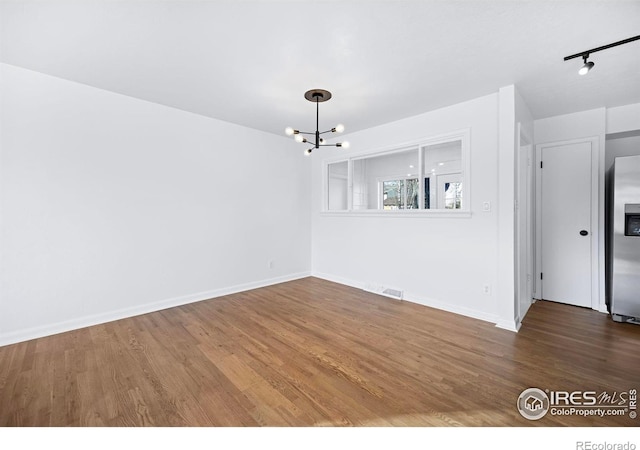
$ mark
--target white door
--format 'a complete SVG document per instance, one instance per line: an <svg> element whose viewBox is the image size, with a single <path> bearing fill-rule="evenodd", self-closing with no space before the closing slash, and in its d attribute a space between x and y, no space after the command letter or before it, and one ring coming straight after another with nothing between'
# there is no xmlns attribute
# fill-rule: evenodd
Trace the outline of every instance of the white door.
<svg viewBox="0 0 640 450"><path fill-rule="evenodd" d="M542 299L591 308L592 282L592 231L591 227L592 213L592 159L590 142L582 142L542 148L541 156L542 161L541 176L541 245Z"/></svg>

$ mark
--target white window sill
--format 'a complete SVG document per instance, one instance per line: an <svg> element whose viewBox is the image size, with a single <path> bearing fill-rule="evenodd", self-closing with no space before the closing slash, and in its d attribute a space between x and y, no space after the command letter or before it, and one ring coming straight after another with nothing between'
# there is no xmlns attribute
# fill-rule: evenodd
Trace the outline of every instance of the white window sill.
<svg viewBox="0 0 640 450"><path fill-rule="evenodd" d="M466 210L451 211L449 210L401 210L397 211L369 210L351 210L349 211L323 211L319 214L324 217L383 217L396 218L400 217L409 218L471 218L471 212Z"/></svg>

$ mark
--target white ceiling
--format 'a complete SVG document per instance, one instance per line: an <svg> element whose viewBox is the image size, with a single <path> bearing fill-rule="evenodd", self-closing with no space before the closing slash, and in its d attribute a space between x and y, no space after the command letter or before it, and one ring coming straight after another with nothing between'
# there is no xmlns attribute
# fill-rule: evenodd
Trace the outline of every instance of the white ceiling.
<svg viewBox="0 0 640 450"><path fill-rule="evenodd" d="M610 107L640 102L640 40L592 55L595 67L586 77L576 75L582 60L563 61L563 57L640 34L640 0L565 1L524 0L520 1L244 1L19 1L1 1L0 61L115 92L277 134L287 126L311 130L315 129L315 107L302 96L307 89L322 88L333 92L332 100L320 106L320 128L327 129L342 121L349 131L364 129L498 91L500 87L515 83L536 119L604 106Z"/></svg>

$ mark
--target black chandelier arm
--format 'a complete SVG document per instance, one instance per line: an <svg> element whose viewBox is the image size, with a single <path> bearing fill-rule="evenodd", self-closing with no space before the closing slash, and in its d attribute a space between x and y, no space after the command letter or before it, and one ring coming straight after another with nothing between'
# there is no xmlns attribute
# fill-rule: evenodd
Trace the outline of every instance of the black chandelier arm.
<svg viewBox="0 0 640 450"><path fill-rule="evenodd" d="M297 131L293 134L302 134L311 135L315 135L315 132L307 132L295 130Z"/></svg>

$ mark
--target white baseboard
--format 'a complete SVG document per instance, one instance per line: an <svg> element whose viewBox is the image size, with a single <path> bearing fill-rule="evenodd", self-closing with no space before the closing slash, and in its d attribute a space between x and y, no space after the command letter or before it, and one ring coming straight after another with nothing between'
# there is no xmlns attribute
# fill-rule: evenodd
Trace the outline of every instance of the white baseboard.
<svg viewBox="0 0 640 450"><path fill-rule="evenodd" d="M411 293L405 293L404 300L441 310L484 321L495 324L497 319L496 315L473 309L462 306L449 303L438 300L415 295Z"/></svg>
<svg viewBox="0 0 640 450"><path fill-rule="evenodd" d="M518 332L521 326L521 322L514 319L515 320L509 320L501 319L496 322L496 327L499 328L514 332Z"/></svg>
<svg viewBox="0 0 640 450"><path fill-rule="evenodd" d="M403 299L410 302L419 304L441 310L492 323L497 324L498 318L496 315L457 305L429 298L405 291ZM365 282L357 281L330 274L314 271L312 271L311 276L323 279L341 284L360 289L364 289Z"/></svg>
<svg viewBox="0 0 640 450"><path fill-rule="evenodd" d="M26 329L8 333L0 333L0 346L8 345L29 340L96 325L174 307L259 288L307 277L311 275L310 271L293 274L232 286L172 298L136 306L78 318L53 324Z"/></svg>
<svg viewBox="0 0 640 450"><path fill-rule="evenodd" d="M364 283L341 277L331 274L324 273L315 271L311 271L311 276L329 281L348 286L360 289L364 289Z"/></svg>

